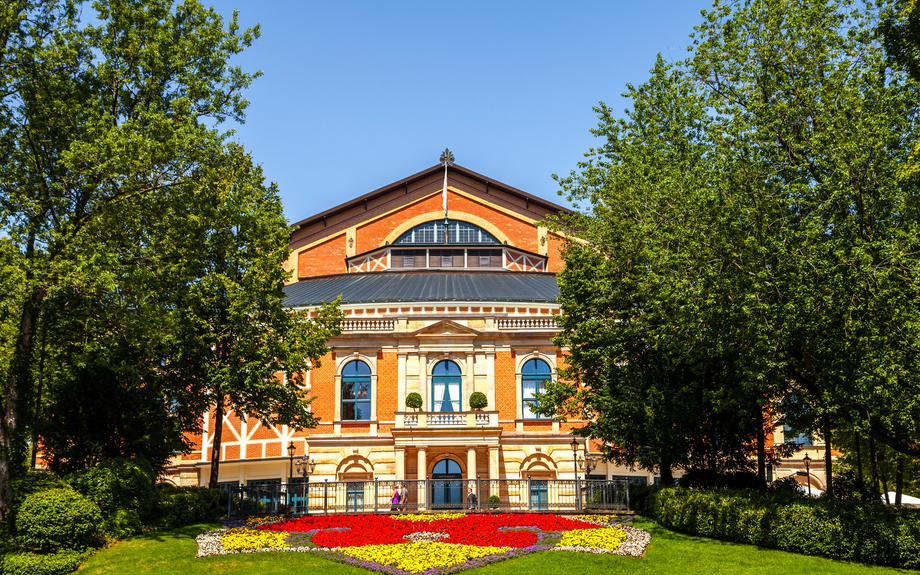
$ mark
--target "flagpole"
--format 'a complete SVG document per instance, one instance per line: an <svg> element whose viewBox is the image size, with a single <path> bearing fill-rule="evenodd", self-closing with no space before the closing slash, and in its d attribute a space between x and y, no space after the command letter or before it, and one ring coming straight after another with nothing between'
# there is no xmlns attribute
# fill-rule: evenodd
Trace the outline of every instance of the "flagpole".
<svg viewBox="0 0 920 575"><path fill-rule="evenodd" d="M445 244L449 242L448 225L447 188L448 167L454 164L454 157L450 150L446 148L440 157L440 160L445 169L442 193L443 201L445 240Z"/></svg>

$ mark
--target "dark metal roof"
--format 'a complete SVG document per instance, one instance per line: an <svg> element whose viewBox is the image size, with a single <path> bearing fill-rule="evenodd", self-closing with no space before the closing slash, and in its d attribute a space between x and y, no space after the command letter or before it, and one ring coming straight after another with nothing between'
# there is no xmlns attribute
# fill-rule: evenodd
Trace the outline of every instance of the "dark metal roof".
<svg viewBox="0 0 920 575"><path fill-rule="evenodd" d="M555 275L547 273L475 272L466 270L462 272L423 271L403 273L388 272L372 273L357 273L306 279L284 287L286 298L283 303L288 307L304 307L318 305L322 302L330 302L340 295L344 304L407 302L499 302L556 303L559 293Z"/></svg>

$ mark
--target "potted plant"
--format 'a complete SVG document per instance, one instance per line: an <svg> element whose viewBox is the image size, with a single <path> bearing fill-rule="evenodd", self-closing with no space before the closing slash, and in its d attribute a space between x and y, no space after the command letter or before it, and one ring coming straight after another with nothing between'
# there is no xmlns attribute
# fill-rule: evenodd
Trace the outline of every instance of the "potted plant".
<svg viewBox="0 0 920 575"><path fill-rule="evenodd" d="M417 410L422 407L423 402L422 398L420 394L416 392L412 392L406 396L405 404L409 408Z"/></svg>
<svg viewBox="0 0 920 575"><path fill-rule="evenodd" d="M486 395L480 391L476 391L471 394L469 400L470 408L480 410L488 406L488 401Z"/></svg>
<svg viewBox="0 0 920 575"><path fill-rule="evenodd" d="M495 495L491 495L488 499L488 505L490 509L494 510L498 508L500 504L500 500L499 496Z"/></svg>

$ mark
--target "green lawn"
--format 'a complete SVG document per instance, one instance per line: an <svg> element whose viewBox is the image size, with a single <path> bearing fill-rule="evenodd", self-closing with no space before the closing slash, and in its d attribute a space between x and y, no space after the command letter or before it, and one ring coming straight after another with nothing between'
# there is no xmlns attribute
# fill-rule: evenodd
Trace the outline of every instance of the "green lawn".
<svg viewBox="0 0 920 575"><path fill-rule="evenodd" d="M481 568L470 572L477 574L542 574L564 570L585 573L602 573L613 570L617 573L701 575L761 575L767 573L778 575L875 575L905 573L909 571L841 562L690 536L667 530L649 521L637 520L636 526L651 531L652 541L644 559L563 552L543 552ZM293 552L240 554L197 559L194 535L217 526L198 525L165 533L135 537L95 554L80 570L80 575L149 573L160 575L202 573L252 575L257 573L270 574L367 574L371 572L316 557L310 554Z"/></svg>

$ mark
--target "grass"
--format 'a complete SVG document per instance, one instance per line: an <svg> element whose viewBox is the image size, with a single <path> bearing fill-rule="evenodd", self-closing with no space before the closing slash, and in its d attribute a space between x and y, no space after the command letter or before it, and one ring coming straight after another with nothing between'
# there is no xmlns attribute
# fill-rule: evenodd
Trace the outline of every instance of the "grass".
<svg viewBox="0 0 920 575"><path fill-rule="evenodd" d="M650 521L639 519L635 525L652 533L652 541L644 559L563 552L544 552L470 571L470 575L505 574L523 575L553 572L562 570L589 573L601 573L614 570L619 574L716 575L760 575L764 573L781 573L785 575L884 575L909 572L902 570L836 561L686 535L665 529ZM218 526L205 524L192 526L169 532L134 537L96 554L79 570L80 575L146 573L159 575L192 574L250 575L254 573L307 575L311 573L367 575L371 572L324 559L305 553L267 553L239 554L196 559L195 535Z"/></svg>

